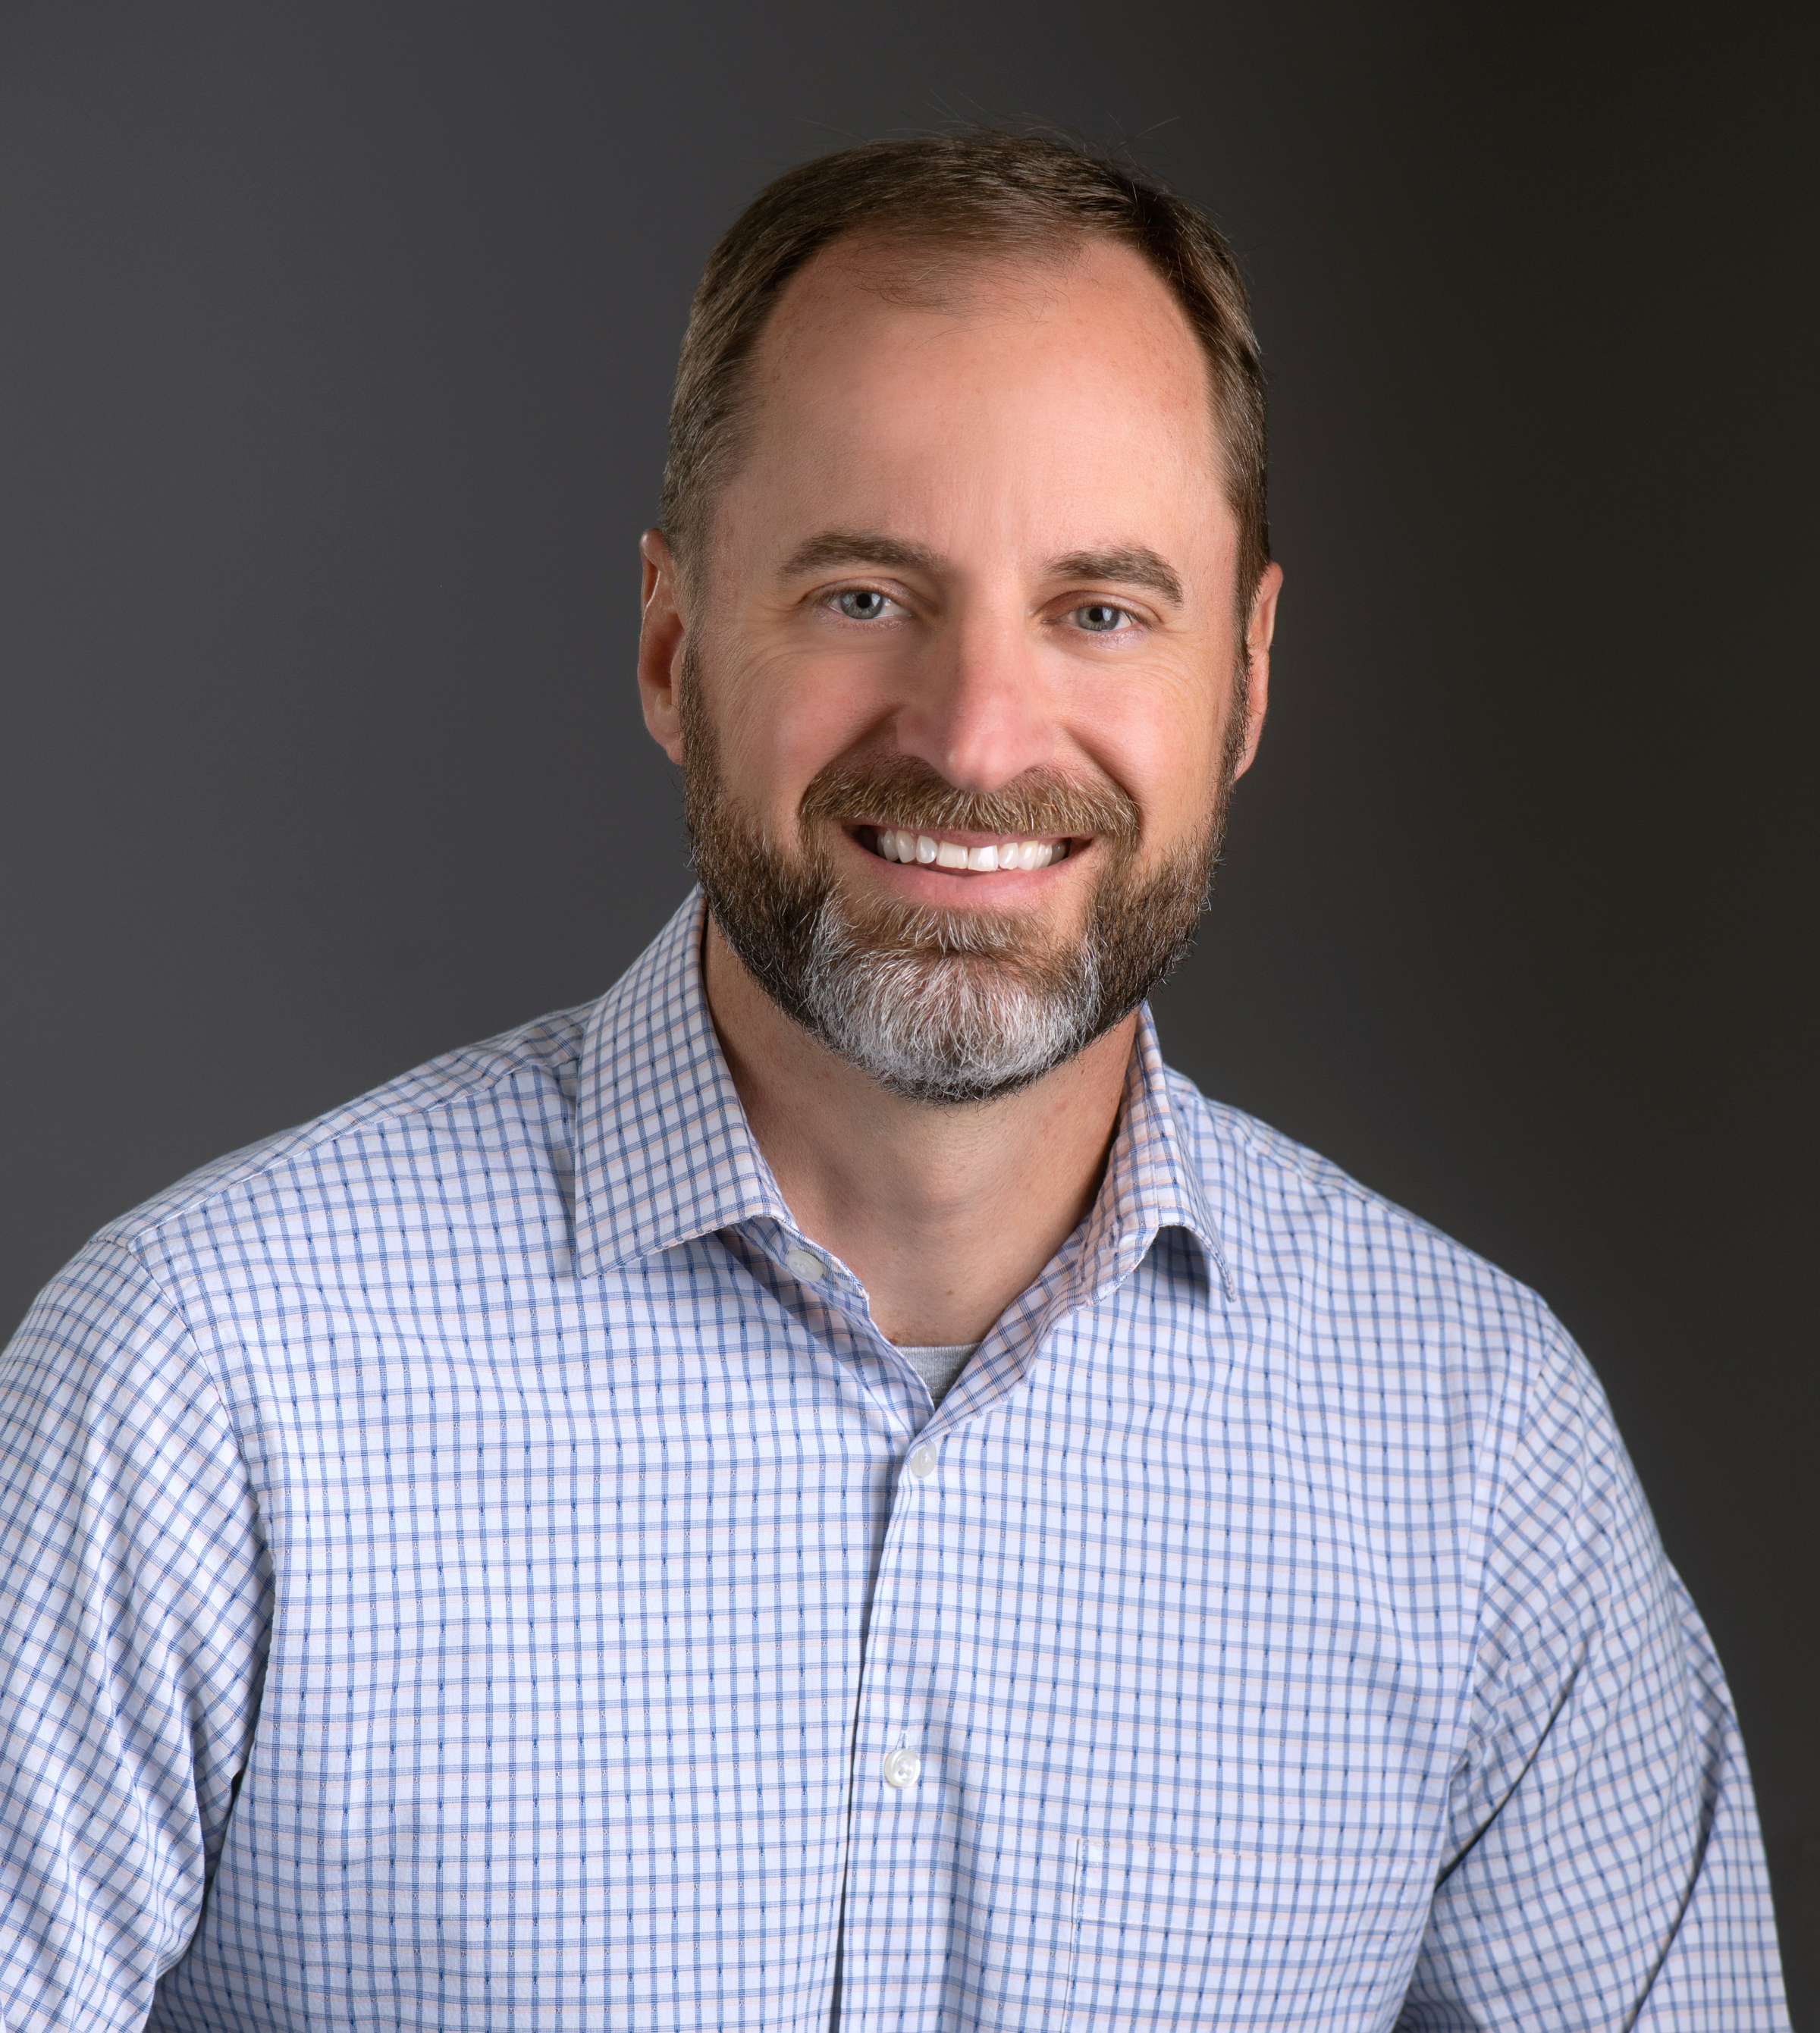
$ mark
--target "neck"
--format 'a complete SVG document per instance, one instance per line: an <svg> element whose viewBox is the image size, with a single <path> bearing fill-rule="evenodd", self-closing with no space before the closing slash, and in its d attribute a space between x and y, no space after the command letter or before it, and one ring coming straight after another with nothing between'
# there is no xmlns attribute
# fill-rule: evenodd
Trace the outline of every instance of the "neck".
<svg viewBox="0 0 1820 2033"><path fill-rule="evenodd" d="M942 1106L904 1100L840 1060L774 1005L709 920L703 953L708 1003L748 1122L800 1228L847 1264L866 1286L874 1323L887 1339L902 1346L975 1343L1038 1275L1092 1204L1110 1148L1137 1023L1134 1014L1069 1061L1017 1093L987 1103Z"/></svg>

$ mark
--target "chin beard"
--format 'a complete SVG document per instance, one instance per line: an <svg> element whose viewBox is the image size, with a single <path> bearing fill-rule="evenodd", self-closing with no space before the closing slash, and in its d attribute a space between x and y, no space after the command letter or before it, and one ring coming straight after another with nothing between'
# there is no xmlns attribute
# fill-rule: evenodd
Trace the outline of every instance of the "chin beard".
<svg viewBox="0 0 1820 2033"><path fill-rule="evenodd" d="M846 761L822 770L801 799L802 852L787 853L736 808L722 788L717 748L692 672L685 668L682 691L687 814L697 870L713 919L736 955L780 1008L841 1058L896 1095L931 1105L977 1104L1016 1091L1075 1056L1133 1010L1182 957L1206 904L1221 842L1234 758L1226 757L1202 835L1157 867L1140 871L1135 859L1140 818L1133 800L1111 786L1087 788L1050 773L1033 773L1000 792L978 797L957 790L924 764L902 758L870 767ZM1098 870L1078 935L1056 938L1012 915L909 905L886 900L859 906L841 895L827 848L841 819L863 813L906 828L1092 837Z"/></svg>

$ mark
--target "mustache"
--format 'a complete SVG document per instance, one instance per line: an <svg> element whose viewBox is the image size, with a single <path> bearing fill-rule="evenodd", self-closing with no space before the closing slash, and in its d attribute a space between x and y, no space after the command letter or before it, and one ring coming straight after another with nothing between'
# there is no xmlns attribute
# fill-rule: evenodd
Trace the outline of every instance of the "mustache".
<svg viewBox="0 0 1820 2033"><path fill-rule="evenodd" d="M827 765L811 781L799 803L802 822L856 820L912 830L978 832L1018 836L1096 836L1114 848L1132 848L1139 837L1140 820L1137 803L1114 784L1084 785L1052 769L1032 769L996 792L976 794L957 788L920 758L899 756L871 764L842 759Z"/></svg>

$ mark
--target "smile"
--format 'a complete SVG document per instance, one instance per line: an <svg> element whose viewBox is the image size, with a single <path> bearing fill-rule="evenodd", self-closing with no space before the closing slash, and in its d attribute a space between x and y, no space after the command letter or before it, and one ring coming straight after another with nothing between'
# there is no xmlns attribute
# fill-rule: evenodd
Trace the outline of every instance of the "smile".
<svg viewBox="0 0 1820 2033"><path fill-rule="evenodd" d="M1065 858L1070 849L1067 841L1005 840L982 845L972 845L939 834L883 827L862 829L858 836L862 844L887 861L936 867L946 870L977 874L1010 870L1032 871Z"/></svg>

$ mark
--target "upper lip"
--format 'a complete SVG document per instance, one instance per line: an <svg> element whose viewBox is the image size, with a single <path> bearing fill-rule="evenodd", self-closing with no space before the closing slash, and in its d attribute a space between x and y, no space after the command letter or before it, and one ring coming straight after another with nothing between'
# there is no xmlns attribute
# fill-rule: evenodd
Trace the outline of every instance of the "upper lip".
<svg viewBox="0 0 1820 2033"><path fill-rule="evenodd" d="M968 847L995 845L1008 841L1034 841L1050 844L1079 839L1083 837L1046 829L982 831L893 819L867 819L849 822L853 831L893 829L925 835L938 841L949 841Z"/></svg>

